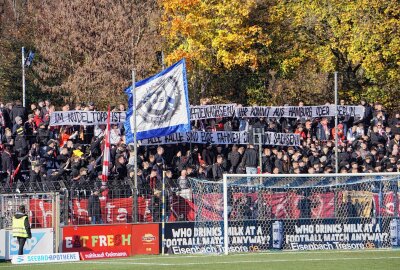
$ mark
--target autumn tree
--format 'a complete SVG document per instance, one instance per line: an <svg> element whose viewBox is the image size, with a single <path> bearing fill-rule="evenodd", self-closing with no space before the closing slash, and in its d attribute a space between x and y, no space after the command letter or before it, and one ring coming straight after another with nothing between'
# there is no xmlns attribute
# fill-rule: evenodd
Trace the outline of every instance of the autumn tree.
<svg viewBox="0 0 400 270"><path fill-rule="evenodd" d="M123 91L130 83L132 67L136 69L137 75L136 79L144 78L159 68L156 62L156 52L159 48L160 39L158 33L159 23L159 10L156 0L139 1L125 0L118 1L104 0L54 0L50 1L42 1L32 8L41 11L36 13L35 22L35 42L42 59L35 69L39 75L37 82L46 91L54 92L62 95L73 102L92 100L103 105L113 102L119 102L126 99Z"/></svg>
<svg viewBox="0 0 400 270"><path fill-rule="evenodd" d="M0 97L2 102L13 101L17 99L22 99L21 49L24 45L28 49L33 48L34 45L32 40L30 23L28 11L28 6L26 1L10 0L0 0ZM29 70L26 73L26 79L27 97L31 99L36 95L38 95L38 89L33 83L35 74Z"/></svg>
<svg viewBox="0 0 400 270"><path fill-rule="evenodd" d="M339 71L342 96L356 102L362 95L373 101L380 101L393 108L397 102L395 97L399 95L400 63L400 2L395 0L323 1L287 1L278 1L271 7L269 21L275 57L275 62L279 64L278 70L287 77L303 68L304 64L310 61L316 63L314 72L323 72L332 74L335 70Z"/></svg>
<svg viewBox="0 0 400 270"><path fill-rule="evenodd" d="M256 0L236 0L224 1L202 0L160 0L163 9L162 26L162 33L166 40L167 50L167 59L169 63L184 57L188 60L191 73L192 86L195 90L200 89L200 96L206 95L206 91L209 96L218 96L226 93L237 94L231 91L232 84L228 83L235 78L238 85L237 79L243 76L231 76L241 74L250 73L257 70L267 62L268 58L265 49L270 42L268 35L264 32L263 27L254 23L251 19L251 15L257 6ZM220 89L223 84L225 89Z"/></svg>

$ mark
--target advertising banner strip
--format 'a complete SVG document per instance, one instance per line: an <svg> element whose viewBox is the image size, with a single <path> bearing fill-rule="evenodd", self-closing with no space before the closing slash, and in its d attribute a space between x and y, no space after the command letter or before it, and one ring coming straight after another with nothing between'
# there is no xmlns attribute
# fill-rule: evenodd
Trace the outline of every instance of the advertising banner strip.
<svg viewBox="0 0 400 270"><path fill-rule="evenodd" d="M74 252L70 253L57 253L49 254L21 255L14 256L11 260L12 264L28 264L43 263L64 262L71 262L78 261L80 260L78 252Z"/></svg>
<svg viewBox="0 0 400 270"><path fill-rule="evenodd" d="M132 236L132 225L128 224L124 224L122 225L110 225L88 226L67 226L63 228L63 251L68 252L84 252L88 251L101 252L115 252L126 251L129 255L131 254Z"/></svg>
<svg viewBox="0 0 400 270"><path fill-rule="evenodd" d="M7 240L6 235L8 236L5 229L0 229L0 261L5 260L6 258L6 246Z"/></svg>
<svg viewBox="0 0 400 270"><path fill-rule="evenodd" d="M23 250L24 254L50 254L54 252L53 245L48 243L53 243L54 236L54 232L52 228L46 228L44 229L32 229L32 238L28 239L25 244ZM10 230L9 234L8 245L8 251L9 259L13 258L14 256L18 255L19 246L17 238L13 236L12 232Z"/></svg>
<svg viewBox="0 0 400 270"><path fill-rule="evenodd" d="M151 224L135 224L113 225L72 226L63 227L63 251L68 252L80 252L83 259L89 259L112 258L118 256L125 257L124 251L128 257L132 254L159 254L159 223Z"/></svg>
<svg viewBox="0 0 400 270"><path fill-rule="evenodd" d="M160 241L159 232L159 224L151 224L132 224L132 255L139 254L159 254L160 252L159 245Z"/></svg>
<svg viewBox="0 0 400 270"><path fill-rule="evenodd" d="M103 259L118 258L129 257L129 256L128 252L124 251L113 251L107 252L101 251L103 252L97 251L88 251L84 252L80 252L80 256L81 260L90 260Z"/></svg>

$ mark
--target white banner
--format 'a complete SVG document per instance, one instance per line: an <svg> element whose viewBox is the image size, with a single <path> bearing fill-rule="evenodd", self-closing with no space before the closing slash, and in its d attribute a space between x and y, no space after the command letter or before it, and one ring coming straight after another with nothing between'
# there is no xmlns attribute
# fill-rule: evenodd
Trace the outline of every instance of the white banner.
<svg viewBox="0 0 400 270"><path fill-rule="evenodd" d="M212 118L233 117L235 113L236 104L220 104L218 105L213 105L195 106L191 106L190 109L191 120L209 119Z"/></svg>
<svg viewBox="0 0 400 270"><path fill-rule="evenodd" d="M33 254L52 253L54 252L53 243L53 228L47 228L45 229L32 229L32 238L27 240L24 246L24 254ZM13 237L12 232L9 232L9 255L10 259L14 256L18 255L19 245L17 239Z"/></svg>
<svg viewBox="0 0 400 270"><path fill-rule="evenodd" d="M288 118L306 118L327 117L331 117L335 116L335 105L324 105L322 106L295 106L273 107L262 106L254 107L237 107L235 111L235 116L240 118L247 117L254 117L277 118L283 117ZM363 117L364 113L364 106L337 106L339 116Z"/></svg>
<svg viewBox="0 0 400 270"><path fill-rule="evenodd" d="M107 121L107 111L81 111L75 110L73 111L59 111L53 112L50 116L50 126L56 126L67 125L71 126L76 125L106 125ZM111 112L111 124L117 124L124 123L126 118L126 112Z"/></svg>
<svg viewBox="0 0 400 270"><path fill-rule="evenodd" d="M139 141L139 144L144 145L176 144L181 143L195 143L204 144L208 143L217 145L218 144L224 145L229 144L249 144L248 132L244 131L240 132L227 132L223 131L217 132L211 132L191 131L193 132L175 133L167 136L148 139L143 140ZM283 133L265 132L263 139L263 145L270 145L293 146L300 146L300 135L297 134Z"/></svg>
<svg viewBox="0 0 400 270"><path fill-rule="evenodd" d="M190 106L190 120L196 120L229 117L237 117L242 118L247 117L249 118L254 117L277 118L283 117L296 118L335 117L334 105L316 106L305 106L301 107L297 106L275 107L262 106L254 107L238 107L234 104L222 104L218 105ZM59 111L53 112L50 116L50 126L73 125L105 125L107 120L107 111L74 111ZM364 114L364 106L338 106L338 116L343 116L362 117ZM111 124L120 124L125 122L126 116L126 112L111 112Z"/></svg>
<svg viewBox="0 0 400 270"><path fill-rule="evenodd" d="M6 236L6 230L2 229L0 231L0 261L6 259L6 245L7 241Z"/></svg>
<svg viewBox="0 0 400 270"><path fill-rule="evenodd" d="M18 255L13 257L11 262L13 263L11 264L32 264L39 263L70 262L78 261L80 260L79 253L77 252L73 252L69 253L56 253L48 254L26 255Z"/></svg>

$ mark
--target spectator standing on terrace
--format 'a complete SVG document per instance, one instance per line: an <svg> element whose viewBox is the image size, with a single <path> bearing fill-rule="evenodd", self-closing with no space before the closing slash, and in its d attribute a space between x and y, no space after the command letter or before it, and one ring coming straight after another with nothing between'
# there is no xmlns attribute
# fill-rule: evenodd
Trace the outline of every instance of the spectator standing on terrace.
<svg viewBox="0 0 400 270"><path fill-rule="evenodd" d="M364 115L362 119L360 120L364 127L364 128L365 133L370 125L371 121L373 117L373 108L367 103L365 99L361 99L361 104L364 108Z"/></svg>
<svg viewBox="0 0 400 270"><path fill-rule="evenodd" d="M89 220L91 223L92 224L103 224L101 209L101 206L99 196L99 191L100 190L96 189L92 192L94 193L89 197L88 204L88 210Z"/></svg>
<svg viewBox="0 0 400 270"><path fill-rule="evenodd" d="M23 255L23 250L27 239L31 239L32 237L28 216L25 212L25 208L24 204L19 206L19 211L14 215L12 223L13 233L13 237L16 237L18 241L19 246L18 255Z"/></svg>
<svg viewBox="0 0 400 270"><path fill-rule="evenodd" d="M330 139L330 130L328 126L328 119L325 117L323 117L318 125L317 130L317 139L321 141L326 141Z"/></svg>
<svg viewBox="0 0 400 270"><path fill-rule="evenodd" d="M228 160L230 167L229 173L236 173L237 171L237 167L238 167L241 160L241 155L238 151L238 149L237 145L233 145L232 147L232 151L228 153Z"/></svg>
<svg viewBox="0 0 400 270"><path fill-rule="evenodd" d="M257 152L254 148L254 146L253 144L249 144L243 155L242 162L241 161L242 167L244 167L246 171L246 174L256 174L257 172L257 167L258 161L257 156Z"/></svg>
<svg viewBox="0 0 400 270"><path fill-rule="evenodd" d="M223 178L223 175L226 169L223 165L223 157L220 155L218 155L217 158L217 160L215 164L213 164L212 170L213 180L216 181L217 181Z"/></svg>
<svg viewBox="0 0 400 270"><path fill-rule="evenodd" d="M14 125L16 122L16 117L20 117L23 122L25 122L27 119L27 112L26 108L22 106L22 102L18 100L18 101L15 102L15 106L13 107L11 111L10 116Z"/></svg>

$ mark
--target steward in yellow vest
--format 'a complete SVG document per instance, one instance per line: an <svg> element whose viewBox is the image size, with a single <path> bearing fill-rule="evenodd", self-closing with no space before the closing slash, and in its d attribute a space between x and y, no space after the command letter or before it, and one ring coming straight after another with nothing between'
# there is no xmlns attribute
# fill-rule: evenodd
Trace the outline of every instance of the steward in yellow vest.
<svg viewBox="0 0 400 270"><path fill-rule="evenodd" d="M32 237L31 232L31 230L28 217L25 213L25 206L21 205L18 212L14 215L12 223L12 227L13 237L17 237L19 245L19 250L18 255L23 255L23 249L27 238L31 238Z"/></svg>

